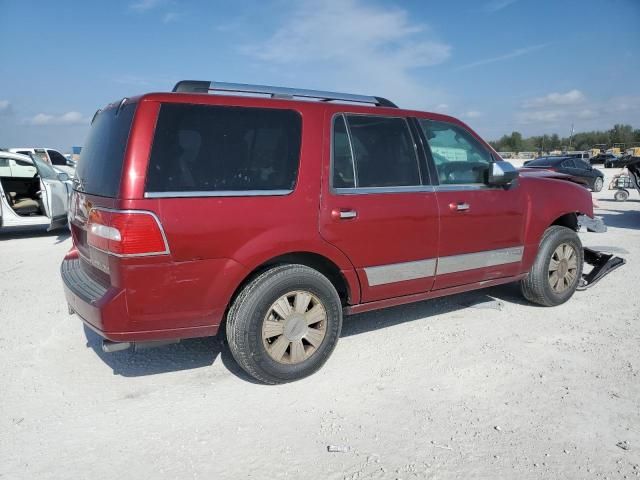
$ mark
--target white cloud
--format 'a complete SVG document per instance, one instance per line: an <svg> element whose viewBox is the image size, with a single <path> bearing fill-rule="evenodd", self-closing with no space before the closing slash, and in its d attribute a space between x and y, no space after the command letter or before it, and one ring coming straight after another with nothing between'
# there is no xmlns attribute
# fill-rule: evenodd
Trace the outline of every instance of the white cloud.
<svg viewBox="0 0 640 480"><path fill-rule="evenodd" d="M542 44L534 45L527 47L517 49L505 54L494 57L483 59L459 66L455 70L463 70L476 67L511 59L519 57L533 52L541 49L549 45L548 43L546 44Z"/></svg>
<svg viewBox="0 0 640 480"><path fill-rule="evenodd" d="M84 125L89 124L90 120L89 118L85 117L80 113L75 111L71 111L60 115L55 115L43 113L39 113L27 121L28 124L38 126L61 125Z"/></svg>
<svg viewBox="0 0 640 480"><path fill-rule="evenodd" d="M579 90L573 89L565 93L551 93L545 96L531 99L524 102L523 106L526 108L540 108L554 106L560 106L575 105L583 103L585 100L585 95Z"/></svg>
<svg viewBox="0 0 640 480"><path fill-rule="evenodd" d="M567 112L560 110L551 110L549 111L535 111L519 112L516 116L518 123L524 124L545 123L543 124L556 123L561 119L567 117Z"/></svg>
<svg viewBox="0 0 640 480"><path fill-rule="evenodd" d="M481 117L483 115L482 112L474 110L470 110L465 112L460 115L463 119L464 118L472 119Z"/></svg>
<svg viewBox="0 0 640 480"><path fill-rule="evenodd" d="M145 12L153 9L159 6L163 3L163 0L138 0L138 1L131 3L129 6L130 9L140 12Z"/></svg>
<svg viewBox="0 0 640 480"><path fill-rule="evenodd" d="M485 11L490 12L496 12L501 10L515 3L518 0L492 0L487 3L483 7Z"/></svg>
<svg viewBox="0 0 640 480"><path fill-rule="evenodd" d="M177 21L182 15L182 13L174 12L168 12L164 14L162 19L163 23L171 23Z"/></svg>
<svg viewBox="0 0 640 480"><path fill-rule="evenodd" d="M14 112L13 111L12 104L7 100L0 100L0 115L9 115Z"/></svg>
<svg viewBox="0 0 640 480"><path fill-rule="evenodd" d="M572 90L564 94L551 94L525 103L522 110L515 115L516 122L523 125L536 125L542 127L557 127L577 122L576 128L588 129L593 128L608 128L615 123L630 123L636 127L640 121L640 96L620 96L599 101L589 100L588 105L585 105L587 97L577 90Z"/></svg>
<svg viewBox="0 0 640 480"><path fill-rule="evenodd" d="M445 103L442 103L435 105L434 110L437 112L444 112L449 110L449 105Z"/></svg>
<svg viewBox="0 0 640 480"><path fill-rule="evenodd" d="M412 22L407 12L401 9L370 5L358 0L328 0L321 2L306 1L294 4L293 10L278 29L268 39L243 47L242 52L271 65L288 65L298 81L308 79L318 88L347 89L355 92L389 96L391 100L418 106L437 102L437 93L412 76L412 70L442 63L451 56L451 46L436 40L426 25ZM279 68L279 76L284 76L283 69Z"/></svg>

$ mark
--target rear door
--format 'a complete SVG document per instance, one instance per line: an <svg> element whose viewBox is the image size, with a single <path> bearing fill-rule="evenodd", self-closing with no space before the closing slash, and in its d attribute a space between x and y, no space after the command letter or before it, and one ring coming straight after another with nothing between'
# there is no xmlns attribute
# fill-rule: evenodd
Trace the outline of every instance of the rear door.
<svg viewBox="0 0 640 480"><path fill-rule="evenodd" d="M484 182L493 159L491 152L470 132L460 125L442 121L419 119L421 133L429 146L434 174L438 179L437 193L440 221L440 244L434 289L441 289L519 274L524 249L523 240L524 212L526 211L522 189L515 183L511 188L491 187Z"/></svg>
<svg viewBox="0 0 640 480"><path fill-rule="evenodd" d="M34 164L40 177L41 197L46 214L50 219L49 231L66 225L67 220L67 215L69 196L69 192L65 183L59 180L57 172L48 164L33 155Z"/></svg>
<svg viewBox="0 0 640 480"><path fill-rule="evenodd" d="M322 237L346 254L356 269L361 284L361 302L367 302L427 291L433 286L438 244L438 210L436 197L425 170L419 159L415 137L406 118L372 115L337 114L332 116L329 112L325 120L331 129L331 137L325 143L325 157L329 164L329 181L324 181L319 227Z"/></svg>

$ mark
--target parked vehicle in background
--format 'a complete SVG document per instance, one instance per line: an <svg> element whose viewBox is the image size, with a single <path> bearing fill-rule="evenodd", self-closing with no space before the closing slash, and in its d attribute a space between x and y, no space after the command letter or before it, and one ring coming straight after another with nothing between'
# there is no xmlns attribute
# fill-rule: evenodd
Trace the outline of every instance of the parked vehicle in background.
<svg viewBox="0 0 640 480"><path fill-rule="evenodd" d="M605 168L622 168L626 166L629 162L633 161L638 158L637 156L627 155L623 155L606 161L604 165Z"/></svg>
<svg viewBox="0 0 640 480"><path fill-rule="evenodd" d="M63 172L56 172L50 165L34 155L28 156L0 150L0 227L6 227L48 225L50 230L66 225L70 188L67 182L69 176Z"/></svg>
<svg viewBox="0 0 640 480"><path fill-rule="evenodd" d="M540 169L544 169L554 171L568 175L575 181L582 184L595 192L601 191L604 183L604 173L583 160L566 156L548 156L546 157L540 157L534 160L525 162L523 168Z"/></svg>
<svg viewBox="0 0 640 480"><path fill-rule="evenodd" d="M69 214L73 246L60 267L69 309L78 314L87 326L102 336L104 351L122 350L140 342L215 335L224 324L232 356L252 377L269 384L298 380L318 370L332 353L340 335L343 316L510 282L520 282L523 295L532 302L549 307L565 303L587 279L582 277L583 262L595 257L583 248L576 231L586 220L601 230L605 227L594 216L590 192L555 172L532 168L517 171L463 122L450 116L402 109L381 97L251 85L187 81L177 83L173 93L154 93L110 103L95 116L79 162Z"/></svg>
<svg viewBox="0 0 640 480"><path fill-rule="evenodd" d="M586 161L584 162L590 163L591 156L589 151L568 151L561 156L563 156L581 160Z"/></svg>
<svg viewBox="0 0 640 480"><path fill-rule="evenodd" d="M29 156L32 154L37 156L44 161L52 165L54 169L60 172L64 172L72 178L75 174L75 162L67 158L57 150L49 148L29 147L15 147L9 149L9 151Z"/></svg>
<svg viewBox="0 0 640 480"><path fill-rule="evenodd" d="M601 153L591 158L590 163L593 164L604 164L606 168L607 163L618 158L617 156L611 153Z"/></svg>

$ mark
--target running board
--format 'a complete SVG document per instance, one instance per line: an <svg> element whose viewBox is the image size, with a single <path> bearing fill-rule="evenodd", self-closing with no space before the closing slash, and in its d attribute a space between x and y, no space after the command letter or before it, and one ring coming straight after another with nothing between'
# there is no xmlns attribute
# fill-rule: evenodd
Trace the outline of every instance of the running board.
<svg viewBox="0 0 640 480"><path fill-rule="evenodd" d="M584 247L584 262L594 267L588 274L583 274L577 290L582 291L588 289L614 270L620 267L626 263L625 259L606 253L601 252Z"/></svg>

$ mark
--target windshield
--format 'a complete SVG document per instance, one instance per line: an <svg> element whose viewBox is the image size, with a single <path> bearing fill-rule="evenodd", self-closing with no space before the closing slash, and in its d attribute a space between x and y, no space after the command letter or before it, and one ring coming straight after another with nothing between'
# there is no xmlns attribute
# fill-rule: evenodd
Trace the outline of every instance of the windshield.
<svg viewBox="0 0 640 480"><path fill-rule="evenodd" d="M122 172L124 157L134 113L137 105L136 103L126 103L121 109L109 108L98 113L93 122L86 143L82 149L74 180L74 189L99 196L116 197L119 189Z"/></svg>

